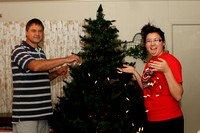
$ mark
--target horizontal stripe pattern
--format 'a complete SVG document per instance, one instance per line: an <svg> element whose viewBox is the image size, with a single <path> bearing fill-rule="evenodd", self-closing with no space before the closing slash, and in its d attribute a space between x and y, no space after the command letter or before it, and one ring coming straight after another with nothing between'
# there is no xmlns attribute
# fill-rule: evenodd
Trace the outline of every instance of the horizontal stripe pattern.
<svg viewBox="0 0 200 133"><path fill-rule="evenodd" d="M31 61L36 60L41 60L46 59L46 57L42 49L42 48L39 47L35 49L29 45L24 41L20 45L16 45L14 49L12 50L11 61L13 77L13 85L14 89L13 96L13 106L12 119L13 123L20 121L36 120L41 119L48 119L52 114L52 110L51 95L50 88L49 73L48 71L44 72L35 72L28 69L28 66Z"/></svg>

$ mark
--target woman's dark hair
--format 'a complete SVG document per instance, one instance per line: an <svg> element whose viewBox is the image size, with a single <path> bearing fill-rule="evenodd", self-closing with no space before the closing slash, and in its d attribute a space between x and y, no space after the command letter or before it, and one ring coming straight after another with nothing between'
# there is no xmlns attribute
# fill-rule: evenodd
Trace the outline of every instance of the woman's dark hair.
<svg viewBox="0 0 200 133"><path fill-rule="evenodd" d="M145 25L144 25L141 30L142 41L142 45L143 43L145 46L146 42L146 36L150 33L155 33L159 34L162 39L162 41L165 41L165 38L164 33L161 29L156 27L153 25L149 23Z"/></svg>
<svg viewBox="0 0 200 133"><path fill-rule="evenodd" d="M34 19L29 20L27 24L26 25L26 31L28 31L31 25L34 24L42 26L42 27L44 31L44 26L42 22L38 19L36 18L32 18Z"/></svg>

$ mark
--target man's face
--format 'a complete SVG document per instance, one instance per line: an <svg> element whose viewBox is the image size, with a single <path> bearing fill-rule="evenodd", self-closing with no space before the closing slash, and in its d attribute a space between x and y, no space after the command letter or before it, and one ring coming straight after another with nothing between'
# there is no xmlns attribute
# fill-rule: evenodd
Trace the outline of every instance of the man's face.
<svg viewBox="0 0 200 133"><path fill-rule="evenodd" d="M30 30L26 31L26 35L28 43L32 43L29 45L33 45L32 44L34 45L37 44L37 45L42 41L43 37L43 30L42 26L34 24L32 24L29 28L29 29Z"/></svg>

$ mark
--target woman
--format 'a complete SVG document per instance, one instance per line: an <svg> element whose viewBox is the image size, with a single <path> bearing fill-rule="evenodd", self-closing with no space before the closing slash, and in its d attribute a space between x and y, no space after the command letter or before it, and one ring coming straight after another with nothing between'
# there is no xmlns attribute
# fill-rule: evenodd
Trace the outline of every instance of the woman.
<svg viewBox="0 0 200 133"><path fill-rule="evenodd" d="M148 120L147 124L144 128L145 133L184 133L184 125L183 114L179 106L179 102L182 98L183 93L182 82L182 78L181 65L179 61L172 55L164 51L165 45L165 38L164 33L161 29L154 26L149 23L141 29L142 39L147 50L152 57L147 63L144 69L142 76L136 71L134 67L123 64L124 68L116 68L119 70L126 73L132 73L135 77L141 88L143 89L145 106Z"/></svg>

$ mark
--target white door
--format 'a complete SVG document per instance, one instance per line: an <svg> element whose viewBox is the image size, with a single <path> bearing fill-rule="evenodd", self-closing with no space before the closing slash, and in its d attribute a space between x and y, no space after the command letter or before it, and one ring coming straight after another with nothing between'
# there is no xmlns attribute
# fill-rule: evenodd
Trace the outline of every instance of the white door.
<svg viewBox="0 0 200 133"><path fill-rule="evenodd" d="M200 24L177 24L172 26L173 40L173 55L178 58L182 65L183 83L184 93L183 98L181 102L181 107L184 115L185 123L185 133L197 133L200 129Z"/></svg>

